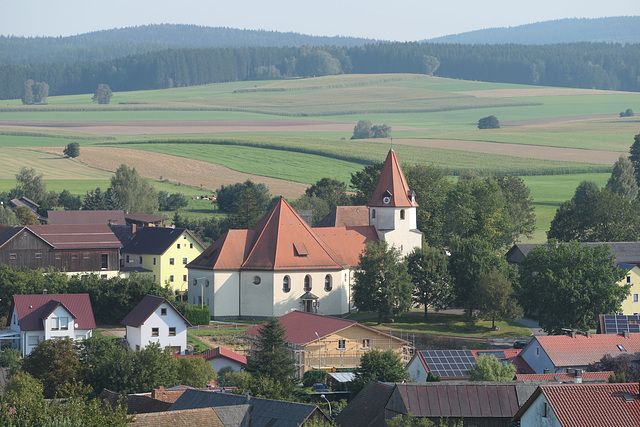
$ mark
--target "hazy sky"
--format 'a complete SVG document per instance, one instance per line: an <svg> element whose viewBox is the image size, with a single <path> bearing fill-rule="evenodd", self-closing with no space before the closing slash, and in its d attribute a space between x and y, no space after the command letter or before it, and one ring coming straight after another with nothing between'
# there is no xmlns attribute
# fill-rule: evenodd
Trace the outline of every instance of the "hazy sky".
<svg viewBox="0 0 640 427"><path fill-rule="evenodd" d="M259 29L329 36L339 35L401 41L419 40L485 28L515 26L528 23L573 17L586 18L640 15L640 0L634 0L444 0L322 0L318 1L286 0L173 0L0 0L0 34L24 36L67 36L100 30L150 24L170 23L246 29Z"/></svg>

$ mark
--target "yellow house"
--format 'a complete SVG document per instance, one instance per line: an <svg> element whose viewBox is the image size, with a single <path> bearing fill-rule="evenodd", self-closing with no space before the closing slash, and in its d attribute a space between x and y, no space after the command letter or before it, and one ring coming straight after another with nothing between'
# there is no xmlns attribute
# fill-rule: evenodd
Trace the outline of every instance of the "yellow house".
<svg viewBox="0 0 640 427"><path fill-rule="evenodd" d="M286 336L287 344L295 361L298 376L302 377L306 371L313 369L331 370L341 368L355 369L359 365L361 356L371 349L387 350L391 349L399 356L405 365L410 361L412 348L409 342L389 334L351 320L299 311L294 311L277 318L286 330ZM255 326L245 332L245 338L252 342L256 342L261 326Z"/></svg>
<svg viewBox="0 0 640 427"><path fill-rule="evenodd" d="M620 285L627 284L631 284L630 295L622 302L621 313L625 315L629 315L640 314L640 267L634 264L618 263L618 267L627 271L625 278L620 282Z"/></svg>
<svg viewBox="0 0 640 427"><path fill-rule="evenodd" d="M126 272L136 271L145 274L152 275L154 280L161 285L169 284L173 290L182 291L188 290L188 274L186 265L202 253L205 248L195 235L185 228L153 227L141 227L131 226L131 236L124 246L121 251L121 271Z"/></svg>

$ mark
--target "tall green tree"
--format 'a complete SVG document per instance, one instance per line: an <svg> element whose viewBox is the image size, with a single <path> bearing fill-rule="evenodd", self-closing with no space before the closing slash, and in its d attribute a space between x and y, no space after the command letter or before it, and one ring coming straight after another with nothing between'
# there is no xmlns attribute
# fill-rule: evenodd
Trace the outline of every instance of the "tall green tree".
<svg viewBox="0 0 640 427"><path fill-rule="evenodd" d="M294 361L287 346L285 327L281 324L277 318L272 317L260 326L258 338L255 349L248 361L246 370L256 377L268 377L273 380L290 379L295 373Z"/></svg>
<svg viewBox="0 0 640 427"><path fill-rule="evenodd" d="M506 204L510 221L508 233L505 237L507 246L510 246L524 236L531 238L532 234L535 230L535 210L533 204L533 200L530 194L530 190L520 177L509 175L495 177L498 186L501 188Z"/></svg>
<svg viewBox="0 0 640 427"><path fill-rule="evenodd" d="M52 398L57 395L59 397L67 397L64 392L82 381L81 367L73 338L67 338L58 338L40 341L30 354L25 358L23 366L24 371L43 382L44 397L48 398Z"/></svg>
<svg viewBox="0 0 640 427"><path fill-rule="evenodd" d="M18 225L21 223L13 210L0 204L0 225L7 226L11 226Z"/></svg>
<svg viewBox="0 0 640 427"><path fill-rule="evenodd" d="M441 250L424 245L420 248L417 248L407 256L407 267L414 287L413 294L413 302L424 306L424 312L425 322L427 319L428 306L436 311L448 308L453 301L453 281L450 275L448 267L448 256Z"/></svg>
<svg viewBox="0 0 640 427"><path fill-rule="evenodd" d="M380 176L383 164L382 162L376 162L372 164L365 166L362 170L351 174L350 183L356 194L352 196L352 205L365 205L370 200Z"/></svg>
<svg viewBox="0 0 640 427"><path fill-rule="evenodd" d="M515 378L516 372L516 366L510 363L503 363L493 355L480 355L476 364L471 367L468 372L471 381L511 381Z"/></svg>
<svg viewBox="0 0 640 427"><path fill-rule="evenodd" d="M484 274L479 278L476 297L478 302L478 310L481 316L492 320L492 329L495 329L495 321L507 318L517 319L523 316L523 312L517 301L514 289L511 283L507 278L504 273L500 272L497 268L493 268L492 270Z"/></svg>
<svg viewBox="0 0 640 427"><path fill-rule="evenodd" d="M634 141L630 148L630 159L634 168L635 175L638 186L640 187L640 134L636 134L634 137Z"/></svg>
<svg viewBox="0 0 640 427"><path fill-rule="evenodd" d="M31 78L25 81L25 82L21 99L23 105L32 105L34 102L33 86L34 82Z"/></svg>
<svg viewBox="0 0 640 427"><path fill-rule="evenodd" d="M92 98L92 101L101 104L109 104L113 94L108 84L99 84Z"/></svg>
<svg viewBox="0 0 640 427"><path fill-rule="evenodd" d="M628 156L622 155L614 164L612 173L605 187L612 192L630 201L637 198L638 194L638 185L636 180L634 168L632 163Z"/></svg>
<svg viewBox="0 0 640 427"><path fill-rule="evenodd" d="M586 330L596 327L598 315L619 312L623 300L630 294L630 284L618 285L626 273L615 265L615 257L609 246L605 244L594 246L582 245L575 241L565 244L552 240L546 245L532 249L521 264L518 299L526 313L537 317L542 328L550 334L561 333L563 328Z"/></svg>
<svg viewBox="0 0 640 427"><path fill-rule="evenodd" d="M43 82L36 82L33 86L33 99L34 103L42 104L40 103L46 103L49 92L49 87L47 83Z"/></svg>
<svg viewBox="0 0 640 427"><path fill-rule="evenodd" d="M203 358L183 357L177 359L177 374L179 383L182 384L193 387L205 387L209 384L211 380L216 379L216 373L211 363Z"/></svg>
<svg viewBox="0 0 640 427"><path fill-rule="evenodd" d="M349 198L346 191L346 185L344 182L331 178L326 178L326 176L305 190L305 194L310 197L314 196L326 201L329 207L329 211L338 206L343 206L349 204Z"/></svg>
<svg viewBox="0 0 640 427"><path fill-rule="evenodd" d="M15 176L17 183L16 189L20 195L24 196L36 202L46 197L47 193L45 184L43 181L43 174L37 174L35 169L23 166L22 166L19 171Z"/></svg>
<svg viewBox="0 0 640 427"><path fill-rule="evenodd" d="M122 210L123 207L118 195L112 187L110 187L104 192L98 187L94 190L87 191L81 206L83 210Z"/></svg>
<svg viewBox="0 0 640 427"><path fill-rule="evenodd" d="M478 294L480 281L484 275L495 269L510 277L516 276L504 258L493 251L491 245L480 237L475 236L467 239L455 239L452 243L450 250L449 268L455 284L454 289L455 299L454 303L464 308L468 316L472 317L474 313L479 307Z"/></svg>
<svg viewBox="0 0 640 427"><path fill-rule="evenodd" d="M111 187L118 197L125 213L147 213L151 214L157 212L159 207L157 193L148 180L139 175L135 168L130 168L126 165L122 164L111 178Z"/></svg>
<svg viewBox="0 0 640 427"><path fill-rule="evenodd" d="M38 216L34 214L32 210L25 206L19 206L14 208L13 212L18 221L19 225L35 225L39 223Z"/></svg>
<svg viewBox="0 0 640 427"><path fill-rule="evenodd" d="M72 158L78 157L80 154L80 146L78 142L74 142L67 144L67 145L63 151L63 155L64 154L69 157Z"/></svg>
<svg viewBox="0 0 640 427"><path fill-rule="evenodd" d="M232 229L248 229L253 227L262 217L266 212L266 207L256 195L260 193L261 189L248 179L242 186L239 193L235 199L231 207L231 215L228 217L227 226Z"/></svg>
<svg viewBox="0 0 640 427"><path fill-rule="evenodd" d="M360 256L358 267L354 273L353 300L356 307L359 311L372 311L377 313L379 325L385 319L405 312L410 308L413 285L405 262L396 248L390 247L386 241L368 243L364 251Z"/></svg>
<svg viewBox="0 0 640 427"><path fill-rule="evenodd" d="M394 382L401 382L409 379L409 373L404 367L400 358L392 349L383 350L373 349L361 355L360 363L356 371L356 376L349 388L355 394L365 386L369 381Z"/></svg>

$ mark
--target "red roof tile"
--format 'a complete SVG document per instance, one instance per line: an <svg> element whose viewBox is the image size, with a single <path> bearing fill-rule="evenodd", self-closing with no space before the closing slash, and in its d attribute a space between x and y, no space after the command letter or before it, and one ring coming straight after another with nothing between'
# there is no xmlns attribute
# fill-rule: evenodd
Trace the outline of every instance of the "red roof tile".
<svg viewBox="0 0 640 427"><path fill-rule="evenodd" d="M188 327L192 326L190 322L165 298L147 294L132 310L121 322L121 324L134 327L140 327L158 308L162 303L166 302L184 321Z"/></svg>
<svg viewBox="0 0 640 427"><path fill-rule="evenodd" d="M356 266L359 262L359 257L369 242L378 242L378 237L377 232L373 226L353 226L351 227L337 227L313 228L313 230L320 239L330 248L349 266Z"/></svg>
<svg viewBox="0 0 640 427"><path fill-rule="evenodd" d="M526 346L528 347L537 340L552 362L556 367L569 366L584 366L598 361L605 355L609 354L614 357L620 354L625 353L632 354L640 351L640 334L635 333L625 337L618 335L606 334L593 334L589 337L582 335L578 335L573 338L567 335L545 336L537 336ZM623 347L624 351L617 346L619 345Z"/></svg>
<svg viewBox="0 0 640 427"><path fill-rule="evenodd" d="M242 364L248 363L246 357L240 354L222 347L217 347L196 355L196 357L201 357L206 360L210 360L215 358L222 357L235 361Z"/></svg>
<svg viewBox="0 0 640 427"><path fill-rule="evenodd" d="M57 249L106 248L119 248L122 246L120 242L107 224L91 224L87 225L30 225L26 227L42 239Z"/></svg>
<svg viewBox="0 0 640 427"><path fill-rule="evenodd" d="M162 426L190 426L213 427L223 427L225 426L213 408L201 408L151 413L137 414L134 419L132 426L147 426L151 427Z"/></svg>
<svg viewBox="0 0 640 427"><path fill-rule="evenodd" d="M30 331L43 330L43 325L42 320L48 316L55 308L61 304L71 313L77 324L77 329L87 330L96 328L91 303L88 294L28 294L26 295L14 295L12 311L14 306L17 313L19 326L22 331Z"/></svg>
<svg viewBox="0 0 640 427"><path fill-rule="evenodd" d="M543 394L561 425L565 427L600 427L605 426L628 427L636 427L640 425L640 399L638 395L638 383L633 383L619 384L575 384L553 385L541 385L522 408L518 412L514 418L518 420L538 397ZM625 400L625 395L629 396L629 401Z"/></svg>
<svg viewBox="0 0 640 427"><path fill-rule="evenodd" d="M516 380L529 381L575 381L575 374L561 373L550 373L548 374L516 374ZM600 372L583 372L582 377L584 381L602 380L607 381L613 372L611 371L602 371Z"/></svg>
<svg viewBox="0 0 640 427"><path fill-rule="evenodd" d="M126 225L126 222L124 212L120 210L98 210L60 211L48 210L48 217L50 225L95 224L120 225Z"/></svg>
<svg viewBox="0 0 640 427"><path fill-rule="evenodd" d="M317 223L315 227L340 227L363 226L369 225L369 209L365 206L337 206L326 216Z"/></svg>
<svg viewBox="0 0 640 427"><path fill-rule="evenodd" d="M418 206L417 202L411 198L411 191L404 175L401 169L397 158L393 149L391 149L383 165L380 177L371 198L366 206L373 207L409 207ZM388 195L390 199L389 203L384 203L383 198Z"/></svg>

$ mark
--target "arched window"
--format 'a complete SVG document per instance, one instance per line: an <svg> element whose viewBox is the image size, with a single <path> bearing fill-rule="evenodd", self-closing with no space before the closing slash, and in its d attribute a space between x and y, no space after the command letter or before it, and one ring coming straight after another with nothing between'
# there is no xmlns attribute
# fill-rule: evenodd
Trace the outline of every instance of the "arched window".
<svg viewBox="0 0 640 427"><path fill-rule="evenodd" d="M207 278L205 281L205 287L209 287L210 282L209 281Z"/></svg>
<svg viewBox="0 0 640 427"><path fill-rule="evenodd" d="M194 278L193 281L193 285L196 286L197 284L197 278Z"/></svg>
<svg viewBox="0 0 640 427"><path fill-rule="evenodd" d="M372 218L374 218L375 220L376 216L376 211L374 208L372 211Z"/></svg>
<svg viewBox="0 0 640 427"><path fill-rule="evenodd" d="M290 278L289 276L285 276L283 279L283 292L287 293L291 290L290 283Z"/></svg>
<svg viewBox="0 0 640 427"><path fill-rule="evenodd" d="M324 288L326 292L328 292L332 290L332 279L331 275L327 274L325 277L325 284Z"/></svg>
<svg viewBox="0 0 640 427"><path fill-rule="evenodd" d="M400 219L403 220L405 219L405 211L404 209L400 211Z"/></svg>
<svg viewBox="0 0 640 427"><path fill-rule="evenodd" d="M306 292L310 292L312 288L311 277L310 275L306 275L304 279L304 291Z"/></svg>
<svg viewBox="0 0 640 427"><path fill-rule="evenodd" d="M258 276L254 276L253 279L253 284L255 285L259 285L261 282L261 278Z"/></svg>

